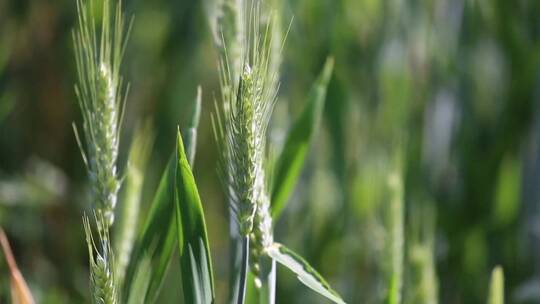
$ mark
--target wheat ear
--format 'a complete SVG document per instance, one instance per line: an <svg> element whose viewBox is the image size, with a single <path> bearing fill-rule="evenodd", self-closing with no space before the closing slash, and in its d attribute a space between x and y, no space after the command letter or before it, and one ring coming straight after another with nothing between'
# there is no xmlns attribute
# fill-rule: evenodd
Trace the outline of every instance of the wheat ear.
<svg viewBox="0 0 540 304"><path fill-rule="evenodd" d="M73 34L75 50L78 79L75 89L83 119L83 135L85 150L76 129L76 134L89 174L98 212L103 214L104 219L110 227L114 221L114 209L117 203L120 180L117 169L117 164L121 119L127 90L123 89L122 80L119 70L125 47L125 38L129 29L125 24L125 19L122 13L121 2L116 3L113 10L110 0L103 0L100 31L96 25L97 19L96 14L97 0L77 0L78 25Z"/></svg>
<svg viewBox="0 0 540 304"><path fill-rule="evenodd" d="M95 241L91 229L90 222L87 216L83 216L83 223L85 231L90 260L90 277L92 292L93 303L98 304L113 304L117 303L117 292L115 283L114 268L114 260L112 251L110 245L109 230L103 218L96 214L95 217L98 233L98 245Z"/></svg>

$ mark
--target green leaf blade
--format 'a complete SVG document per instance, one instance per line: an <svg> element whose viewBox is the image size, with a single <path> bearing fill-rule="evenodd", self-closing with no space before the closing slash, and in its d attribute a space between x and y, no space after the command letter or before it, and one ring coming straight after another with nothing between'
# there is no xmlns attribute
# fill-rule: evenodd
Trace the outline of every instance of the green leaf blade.
<svg viewBox="0 0 540 304"><path fill-rule="evenodd" d="M306 106L300 117L296 120L288 134L283 150L279 156L276 164L274 180L272 188L272 215L275 220L279 218L293 189L296 184L301 172L313 136L319 126L323 111L326 98L327 87L333 71L334 62L333 58L328 58L318 78L313 85L310 92Z"/></svg>
<svg viewBox="0 0 540 304"><path fill-rule="evenodd" d="M174 192L175 196L177 232L182 278L185 303L213 303L215 297L211 258L203 208L193 174L186 155L181 135L178 132L177 157L177 163L175 175L175 187Z"/></svg>
<svg viewBox="0 0 540 304"><path fill-rule="evenodd" d="M146 255L141 258L140 266L137 270L137 272L134 276L133 282L130 288L130 291L128 295L128 299L127 304L141 304L145 303L146 296L146 292L150 284L151 275L151 261L149 256Z"/></svg>
<svg viewBox="0 0 540 304"><path fill-rule="evenodd" d="M305 261L302 257L286 247L276 243L266 250L268 255L276 261L286 267L297 275L298 279L305 285L325 297L331 300L335 303L342 304L346 304L336 291L334 291L322 276Z"/></svg>
<svg viewBox="0 0 540 304"><path fill-rule="evenodd" d="M175 168L176 162L171 158L160 180L158 187L142 229L137 240L137 245L127 271L127 282L126 287L129 289L135 275L143 265L144 256L149 256L152 265L150 277L151 277L147 292L146 297L150 302L154 302L165 277L176 244L176 240L174 220L174 196L173 187Z"/></svg>
<svg viewBox="0 0 540 304"><path fill-rule="evenodd" d="M138 236L135 249L130 263L127 272L125 291L129 292L133 281L138 269L142 267L141 263L145 255L149 256L152 265L151 270L151 277L146 296L149 302L155 302L160 288L164 280L171 261L172 256L176 247L178 239L175 212L175 176L178 164L176 154L178 153L173 153L160 180L158 187L153 199L142 229ZM193 103L193 109L188 128L185 130L186 134L186 153L191 166L194 162L196 151L197 131L200 118L201 109L202 89L199 87Z"/></svg>

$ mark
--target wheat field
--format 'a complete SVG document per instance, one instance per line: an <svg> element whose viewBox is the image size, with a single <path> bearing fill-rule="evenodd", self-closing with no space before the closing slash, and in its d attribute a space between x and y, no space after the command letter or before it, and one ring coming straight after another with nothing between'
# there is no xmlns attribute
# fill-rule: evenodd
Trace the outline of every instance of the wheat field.
<svg viewBox="0 0 540 304"><path fill-rule="evenodd" d="M540 303L540 80L540 2L533 0L508 1L502 0L75 0L39 1L0 0L0 304L66 303L127 304L146 303L247 304L304 303L469 304Z"/></svg>

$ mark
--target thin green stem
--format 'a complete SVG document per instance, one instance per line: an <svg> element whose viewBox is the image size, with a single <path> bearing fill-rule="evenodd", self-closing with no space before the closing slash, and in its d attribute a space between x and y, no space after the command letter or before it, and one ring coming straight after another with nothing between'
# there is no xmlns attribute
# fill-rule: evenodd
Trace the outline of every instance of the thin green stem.
<svg viewBox="0 0 540 304"><path fill-rule="evenodd" d="M238 293L237 304L242 304L245 302L246 286L248 268L249 252L249 236L248 238L247 236L243 238L242 243L242 259L240 272L239 285L239 289Z"/></svg>
<svg viewBox="0 0 540 304"><path fill-rule="evenodd" d="M276 280L277 276L276 275L276 264L275 260L271 259L264 257L270 265L270 270L266 276L264 277L260 288L259 289L259 304L274 304L275 302Z"/></svg>

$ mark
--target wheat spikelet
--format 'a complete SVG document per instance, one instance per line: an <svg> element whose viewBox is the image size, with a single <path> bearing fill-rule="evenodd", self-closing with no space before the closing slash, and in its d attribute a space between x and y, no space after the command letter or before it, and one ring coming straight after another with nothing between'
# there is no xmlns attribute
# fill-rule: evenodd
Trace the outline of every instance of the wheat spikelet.
<svg viewBox="0 0 540 304"><path fill-rule="evenodd" d="M268 248L274 243L273 235L272 220L270 210L270 201L267 195L265 194L260 197L254 217L254 227L250 235L250 268L255 277L255 281L256 287L260 288L262 284L265 275L272 270L267 267L271 266L267 263L262 263L261 259L266 256L265 251Z"/></svg>
<svg viewBox="0 0 540 304"><path fill-rule="evenodd" d="M113 304L117 303L117 294L113 269L114 269L114 260L112 251L110 247L109 232L108 226L102 217L96 214L95 219L98 232L98 244L95 243L92 233L88 217L84 216L83 221L86 236L86 240L88 247L90 263L90 280L91 282L93 302L97 304Z"/></svg>

